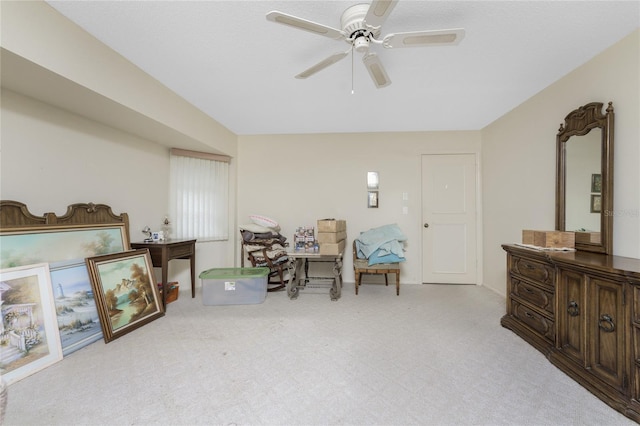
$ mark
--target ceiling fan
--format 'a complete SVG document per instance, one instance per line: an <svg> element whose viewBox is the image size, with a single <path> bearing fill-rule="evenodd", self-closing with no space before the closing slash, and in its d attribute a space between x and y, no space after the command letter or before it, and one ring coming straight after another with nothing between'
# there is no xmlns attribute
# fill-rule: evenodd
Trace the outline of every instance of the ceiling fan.
<svg viewBox="0 0 640 426"><path fill-rule="evenodd" d="M351 47L345 51L336 53L323 60L294 77L301 79L309 77L344 58L353 50L363 54L362 60L377 88L387 87L391 82L377 54L369 51L370 44L380 44L386 48L395 48L450 45L456 45L464 38L465 30L460 28L443 30L435 30L394 33L381 37L381 27L399 0L375 0L368 4L358 4L351 6L344 11L341 17L341 30L278 11L271 11L266 16L267 20L286 25L337 40L345 40Z"/></svg>

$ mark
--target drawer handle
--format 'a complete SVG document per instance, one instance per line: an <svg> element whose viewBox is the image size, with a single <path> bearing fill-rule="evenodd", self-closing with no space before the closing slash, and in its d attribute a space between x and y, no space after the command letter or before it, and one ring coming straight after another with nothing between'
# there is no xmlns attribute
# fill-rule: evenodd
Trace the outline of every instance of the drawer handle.
<svg viewBox="0 0 640 426"><path fill-rule="evenodd" d="M524 287L523 285L523 289L526 293L530 294L534 294L534 291L528 287Z"/></svg>
<svg viewBox="0 0 640 426"><path fill-rule="evenodd" d="M608 333L615 331L615 325L610 315L606 314L605 314L603 315L602 315L598 323L599 328Z"/></svg>
<svg viewBox="0 0 640 426"><path fill-rule="evenodd" d="M570 301L567 310L570 316L578 316L579 314L579 308L578 303L574 301Z"/></svg>
<svg viewBox="0 0 640 426"><path fill-rule="evenodd" d="M536 267L530 264L524 264L524 268L530 270L536 269L534 268Z"/></svg>
<svg viewBox="0 0 640 426"><path fill-rule="evenodd" d="M524 312L525 316L531 319L534 319L534 316L529 312L525 312L525 314Z"/></svg>

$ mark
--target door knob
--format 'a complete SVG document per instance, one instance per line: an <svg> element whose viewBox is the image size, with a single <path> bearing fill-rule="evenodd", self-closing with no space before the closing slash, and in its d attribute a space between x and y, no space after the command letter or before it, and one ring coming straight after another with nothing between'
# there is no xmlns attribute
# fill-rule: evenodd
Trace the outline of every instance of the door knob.
<svg viewBox="0 0 640 426"><path fill-rule="evenodd" d="M424 228L428 228L429 226L429 224L428 223L424 223L423 227L424 225Z"/></svg>

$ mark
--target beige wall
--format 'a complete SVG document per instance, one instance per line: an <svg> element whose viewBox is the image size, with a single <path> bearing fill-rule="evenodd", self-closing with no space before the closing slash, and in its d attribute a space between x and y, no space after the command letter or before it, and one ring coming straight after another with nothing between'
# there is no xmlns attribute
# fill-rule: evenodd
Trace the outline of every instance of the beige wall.
<svg viewBox="0 0 640 426"><path fill-rule="evenodd" d="M500 246L504 243L521 242L521 229L555 229L555 135L565 116L574 109L589 102L613 102L615 111L614 187L614 255L640 258L640 67L640 31L636 31L482 130L482 145L484 221L484 284L505 295L505 255Z"/></svg>
<svg viewBox="0 0 640 426"><path fill-rule="evenodd" d="M238 223L247 223L249 214L261 214L272 217L281 223L282 233L290 242L296 226L315 225L318 218L346 219L349 244L361 232L384 224L397 223L408 238L406 255L407 261L401 265L402 283L414 284L422 282L421 243L422 230L421 209L421 157L425 154L460 153L480 153L480 131L442 132L296 135L240 136L238 150ZM366 171L378 171L380 176L379 209L367 208ZM354 278L350 250L344 262L344 280L351 282ZM402 195L408 193L408 214L403 214Z"/></svg>
<svg viewBox="0 0 640 426"><path fill-rule="evenodd" d="M0 198L25 202L33 214L40 215L51 211L62 215L69 204L91 202L109 204L116 214L127 212L130 219L131 241L141 241L144 237L141 231L145 225L159 230L168 205L169 163L169 149L153 141L144 139L7 90L2 89L2 116L0 162ZM213 267L233 266L233 240L226 242L207 242L197 244L196 272ZM190 280L189 261L171 261L170 266L171 279L179 281L186 288ZM155 274L160 277L158 269Z"/></svg>
<svg viewBox="0 0 640 426"><path fill-rule="evenodd" d="M166 214L169 158L166 147L70 113L16 93L2 89L2 136L1 164L2 178L0 186L3 198L26 202L31 212L39 215L52 210L61 215L69 204L84 202L104 203L110 205L115 213L126 212L130 215L132 239L140 239L144 235L139 231L146 225L159 227L162 215Z"/></svg>

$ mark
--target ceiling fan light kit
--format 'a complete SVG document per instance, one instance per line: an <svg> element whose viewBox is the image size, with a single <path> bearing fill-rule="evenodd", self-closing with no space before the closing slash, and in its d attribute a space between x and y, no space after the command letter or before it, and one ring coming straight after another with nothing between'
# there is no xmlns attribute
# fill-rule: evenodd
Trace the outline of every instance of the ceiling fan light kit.
<svg viewBox="0 0 640 426"><path fill-rule="evenodd" d="M368 51L369 47L369 41L366 37L362 36L354 40L353 47L357 52L365 53Z"/></svg>
<svg viewBox="0 0 640 426"><path fill-rule="evenodd" d="M305 19L277 11L271 11L266 16L267 20L296 28L337 40L343 40L350 45L350 50L336 53L314 65L294 77L303 79L311 76L344 58L353 50L363 54L362 60L377 88L387 87L391 82L378 55L370 50L370 44L378 44L388 49L394 48L428 46L457 45L464 37L464 29L459 28L446 30L418 31L389 34L380 40L382 26L399 0L375 0L370 4L358 4L351 6L344 11L340 19L341 29L334 28Z"/></svg>

